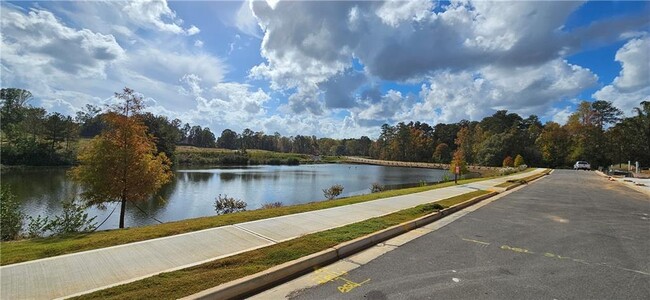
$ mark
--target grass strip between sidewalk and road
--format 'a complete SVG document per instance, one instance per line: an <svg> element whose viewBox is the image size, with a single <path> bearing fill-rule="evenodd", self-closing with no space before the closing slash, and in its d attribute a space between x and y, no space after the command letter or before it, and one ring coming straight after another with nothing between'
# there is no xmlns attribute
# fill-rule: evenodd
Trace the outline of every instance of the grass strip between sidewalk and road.
<svg viewBox="0 0 650 300"><path fill-rule="evenodd" d="M497 187L506 188L517 185L526 184L531 181L549 174L551 170L552 169L547 169L540 173L522 178L521 179L509 180L505 182L495 186Z"/></svg>
<svg viewBox="0 0 650 300"><path fill-rule="evenodd" d="M72 234L43 238L39 238L5 242L0 242L0 265L6 265L61 255L85 251L163 237L211 228L275 217L353 204L385 198L427 191L447 187L454 185L453 181L433 185L386 191L333 200L314 202L268 209L261 209L223 215L189 219L148 226L83 233ZM457 184L464 184L491 179L496 177L484 177L478 178L459 180ZM526 172L534 168L529 168Z"/></svg>
<svg viewBox="0 0 650 300"><path fill-rule="evenodd" d="M161 274L130 283L113 287L77 297L72 299L175 299L193 294L270 268L326 249L347 241L367 235L404 222L410 221L437 211L435 203L448 207L464 202L490 192L480 190L403 210L380 217L374 218L321 232L310 234L291 240L184 269Z"/></svg>

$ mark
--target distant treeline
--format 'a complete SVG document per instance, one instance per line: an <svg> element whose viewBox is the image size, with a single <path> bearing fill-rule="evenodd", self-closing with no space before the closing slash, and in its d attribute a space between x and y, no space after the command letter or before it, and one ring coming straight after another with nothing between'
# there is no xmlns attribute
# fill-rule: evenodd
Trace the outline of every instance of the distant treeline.
<svg viewBox="0 0 650 300"><path fill-rule="evenodd" d="M501 110L479 121L461 121L457 123L431 125L419 122L399 123L393 126L386 124L382 126L378 139L374 141L367 137L344 139L320 138L304 135L284 136L277 132L271 135L246 129L239 133L229 129L223 130L218 138L207 127L193 126L180 120L146 113L139 116L155 139L158 151L165 152L174 162L176 145L238 150L245 149L257 149L288 153L339 156L362 156L388 160L449 163L460 150L466 163L489 166L500 166L520 155L528 165L551 167L569 167L577 160L587 160L594 167L604 166L628 160L638 161L644 166L650 165L650 102L644 101L634 111L631 117L623 118L622 112L607 101L581 102L564 126L551 121L543 125L537 116L522 117L517 114ZM101 133L105 126L103 120L104 112L100 107L88 105L74 117L53 113L47 114L43 108L34 107L26 103L33 97L29 91L9 88L2 90L2 165L56 165L73 164L75 160L75 142L80 138L91 138Z"/></svg>

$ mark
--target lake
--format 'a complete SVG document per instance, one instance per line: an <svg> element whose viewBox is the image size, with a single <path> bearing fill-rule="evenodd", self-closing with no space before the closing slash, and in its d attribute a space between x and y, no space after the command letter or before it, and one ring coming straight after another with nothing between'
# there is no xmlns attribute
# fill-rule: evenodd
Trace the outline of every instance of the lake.
<svg viewBox="0 0 650 300"><path fill-rule="evenodd" d="M166 222L198 217L215 215L214 200L220 194L244 200L249 210L259 208L265 203L282 202L284 206L324 200L322 190L336 184L345 186L341 197L370 193L369 187L375 182L384 185L415 184L422 181L435 182L442 180L447 171L442 170L344 164L317 164L294 166L259 166L177 169L171 183L163 187L160 192L148 201L137 203L138 208L128 203L124 224L128 227L142 226L159 223L155 219ZM22 206L22 210L29 215L55 215L61 212L61 201L75 198L81 191L80 187L66 176L67 168L33 168L22 170L12 170L2 174L2 187L9 186ZM91 207L86 210L99 223L104 221L118 203L108 203L106 209ZM99 229L112 229L118 227L119 213L118 208Z"/></svg>

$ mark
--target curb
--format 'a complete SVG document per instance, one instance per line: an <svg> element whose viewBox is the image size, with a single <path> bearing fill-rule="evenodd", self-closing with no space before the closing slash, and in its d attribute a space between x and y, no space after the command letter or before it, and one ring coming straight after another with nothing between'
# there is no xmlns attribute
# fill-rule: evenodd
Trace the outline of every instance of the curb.
<svg viewBox="0 0 650 300"><path fill-rule="evenodd" d="M385 229L335 246L330 248L271 268L200 292L180 299L186 300L195 299L205 300L210 299L241 299L281 283L297 277L318 268L366 249L384 241L402 234L414 229L431 223L446 216L491 197L500 194L494 191L487 194L475 197L469 200L434 213L406 222Z"/></svg>

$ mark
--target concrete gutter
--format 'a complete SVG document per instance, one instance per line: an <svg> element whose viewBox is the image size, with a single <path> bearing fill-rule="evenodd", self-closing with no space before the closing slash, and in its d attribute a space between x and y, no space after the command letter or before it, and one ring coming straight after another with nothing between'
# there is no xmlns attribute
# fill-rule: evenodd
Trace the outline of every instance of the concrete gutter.
<svg viewBox="0 0 650 300"><path fill-rule="evenodd" d="M335 261L339 260L414 229L426 225L446 216L498 194L498 192L492 192L476 197L464 202L431 214L387 228L378 232L343 243L319 252L282 264L261 272L254 274L223 284L183 298L184 300L195 299L205 300L210 299L241 299L309 272L319 267L327 265Z"/></svg>

